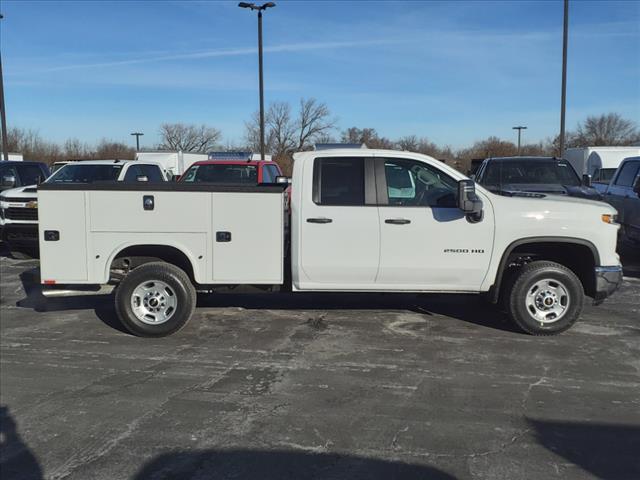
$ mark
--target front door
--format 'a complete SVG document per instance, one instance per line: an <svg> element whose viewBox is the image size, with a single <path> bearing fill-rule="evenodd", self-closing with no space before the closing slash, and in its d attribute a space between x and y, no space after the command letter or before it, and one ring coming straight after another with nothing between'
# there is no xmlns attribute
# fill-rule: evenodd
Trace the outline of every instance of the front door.
<svg viewBox="0 0 640 480"><path fill-rule="evenodd" d="M328 157L314 159L313 164L304 167L313 169L312 185L304 185L304 192L312 190L312 195L304 195L301 214L296 216L300 222L299 260L300 264L298 286L302 288L328 289L335 288L357 290L371 288L374 283L378 268L380 241L378 210L375 204L375 184L373 180L373 159L358 157Z"/></svg>
<svg viewBox="0 0 640 480"><path fill-rule="evenodd" d="M471 223L457 207L457 181L433 165L408 159L378 158L376 162L376 181L379 186L379 208L381 235L380 267L376 280L378 286L385 289L478 291L488 269L492 250L494 223L492 208L484 197L484 217L480 222Z"/></svg>

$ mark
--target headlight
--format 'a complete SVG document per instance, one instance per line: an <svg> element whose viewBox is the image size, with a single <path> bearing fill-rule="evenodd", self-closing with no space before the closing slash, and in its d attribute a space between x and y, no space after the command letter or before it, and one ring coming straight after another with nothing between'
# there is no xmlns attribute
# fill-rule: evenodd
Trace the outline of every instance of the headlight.
<svg viewBox="0 0 640 480"><path fill-rule="evenodd" d="M609 224L616 225L618 224L618 215L616 214L602 214L601 217L602 221Z"/></svg>

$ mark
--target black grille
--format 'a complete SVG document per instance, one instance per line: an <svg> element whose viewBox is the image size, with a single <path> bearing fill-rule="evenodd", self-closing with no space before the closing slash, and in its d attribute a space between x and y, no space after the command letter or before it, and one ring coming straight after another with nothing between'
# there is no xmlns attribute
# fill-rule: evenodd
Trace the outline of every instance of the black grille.
<svg viewBox="0 0 640 480"><path fill-rule="evenodd" d="M24 208L10 207L5 210L5 215L6 219L15 220L21 220L38 221L38 212L37 208Z"/></svg>
<svg viewBox="0 0 640 480"><path fill-rule="evenodd" d="M9 203L7 202L15 203L13 202L26 203L32 201L37 201L37 198L33 197L34 198L24 198L4 197L0 197L0 201Z"/></svg>

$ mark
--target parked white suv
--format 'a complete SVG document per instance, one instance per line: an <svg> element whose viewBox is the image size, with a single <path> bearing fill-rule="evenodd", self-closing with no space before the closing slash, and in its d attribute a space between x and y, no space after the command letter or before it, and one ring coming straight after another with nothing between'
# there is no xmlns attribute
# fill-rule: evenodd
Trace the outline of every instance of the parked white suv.
<svg viewBox="0 0 640 480"><path fill-rule="evenodd" d="M27 185L22 187L4 190L0 194L0 218L1 226L13 255L17 257L36 256L38 249L38 218L37 185ZM45 182L58 184L108 182L121 182L128 183L147 182L154 183L167 181L166 175L159 164L152 162L146 162L111 160L98 160L96 161L80 161L67 163L56 170ZM20 231L19 241L13 241L5 234L13 230Z"/></svg>

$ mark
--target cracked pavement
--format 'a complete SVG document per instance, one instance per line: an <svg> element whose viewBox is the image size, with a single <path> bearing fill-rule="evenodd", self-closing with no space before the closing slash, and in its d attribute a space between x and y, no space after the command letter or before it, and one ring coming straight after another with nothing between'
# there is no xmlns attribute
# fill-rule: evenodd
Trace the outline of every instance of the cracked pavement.
<svg viewBox="0 0 640 480"><path fill-rule="evenodd" d="M586 306L582 320L567 333L551 338L532 337L517 332L501 315L474 296L327 294L220 294L199 297L196 315L182 332L164 339L139 339L120 330L109 294L45 300L40 294L35 262L1 258L0 304L0 394L2 430L1 479L210 479L354 478L531 479L640 478L640 275L632 269L620 292L599 307Z"/></svg>

